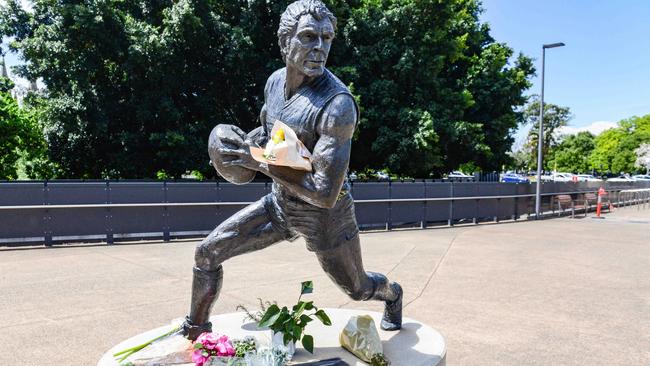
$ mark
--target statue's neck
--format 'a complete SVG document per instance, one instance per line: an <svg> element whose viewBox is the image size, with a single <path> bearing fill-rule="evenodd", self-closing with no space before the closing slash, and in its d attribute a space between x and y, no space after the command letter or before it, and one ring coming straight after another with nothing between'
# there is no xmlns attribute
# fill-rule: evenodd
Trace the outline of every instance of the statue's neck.
<svg viewBox="0 0 650 366"><path fill-rule="evenodd" d="M287 100L291 98L297 91L300 87L310 82L315 78L309 77L303 73L289 67L286 68L285 93L285 99Z"/></svg>

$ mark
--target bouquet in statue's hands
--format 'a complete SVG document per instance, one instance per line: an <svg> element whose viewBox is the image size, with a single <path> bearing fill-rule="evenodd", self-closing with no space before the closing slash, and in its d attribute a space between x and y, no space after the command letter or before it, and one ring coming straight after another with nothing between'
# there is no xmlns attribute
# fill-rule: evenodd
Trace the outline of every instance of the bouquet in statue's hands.
<svg viewBox="0 0 650 366"><path fill-rule="evenodd" d="M284 166L299 170L312 171L311 160L311 154L305 146L297 137L295 131L281 121L276 120L271 133L271 137L263 150L261 147L250 147L251 155L256 161L269 164L269 165Z"/></svg>

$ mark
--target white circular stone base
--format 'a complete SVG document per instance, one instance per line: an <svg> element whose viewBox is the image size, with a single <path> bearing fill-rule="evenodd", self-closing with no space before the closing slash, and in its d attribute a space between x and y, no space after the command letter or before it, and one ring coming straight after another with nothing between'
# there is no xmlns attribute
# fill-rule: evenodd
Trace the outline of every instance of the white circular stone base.
<svg viewBox="0 0 650 366"><path fill-rule="evenodd" d="M375 320L383 346L384 353L394 366L445 366L446 344L442 335L434 329L424 324L409 318L403 318L403 328L399 331L389 332L379 329L382 314L375 312L359 310L335 309L325 309L332 322L332 326L325 326L317 321L309 323L305 332L314 336L314 355L310 354L299 345L290 365L305 362L338 357L353 366L362 366L367 364L361 361L341 347L339 343L339 335L352 316L368 314ZM260 343L269 344L271 337L271 330L258 330L255 323L245 319L245 313L232 313L212 316L211 320L214 332L227 335L231 339L242 338L246 336L254 336ZM98 366L118 366L111 354L145 342L168 331L171 327L165 326L143 333L122 342L105 353L98 363ZM182 346L183 340L179 337L168 341L172 348ZM166 364L173 365L193 366L193 363L181 363L177 361ZM148 353L159 350L153 349Z"/></svg>

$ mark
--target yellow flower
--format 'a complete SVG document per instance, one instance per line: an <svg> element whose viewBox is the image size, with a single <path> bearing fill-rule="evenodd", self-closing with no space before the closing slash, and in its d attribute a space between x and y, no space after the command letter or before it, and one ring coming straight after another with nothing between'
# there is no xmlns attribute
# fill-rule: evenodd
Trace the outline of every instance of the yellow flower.
<svg viewBox="0 0 650 366"><path fill-rule="evenodd" d="M279 144L280 142L285 141L285 135L284 130L280 128L281 129L278 129L272 139L275 144Z"/></svg>

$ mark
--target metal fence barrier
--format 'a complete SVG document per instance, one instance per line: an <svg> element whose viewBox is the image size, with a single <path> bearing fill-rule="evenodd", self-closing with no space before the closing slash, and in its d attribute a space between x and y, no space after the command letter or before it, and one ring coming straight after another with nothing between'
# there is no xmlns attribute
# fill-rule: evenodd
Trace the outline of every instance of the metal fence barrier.
<svg viewBox="0 0 650 366"><path fill-rule="evenodd" d="M271 191L271 183L251 183L241 186L223 182L103 181L78 182L70 181L47 181L43 182L0 182L0 245L25 245L101 241L111 242L139 239L161 239L167 241L173 238L204 236L235 212ZM532 214L535 192L535 185L488 182L462 183L418 181L414 182L377 182L352 184L352 194L356 202L355 213L361 229L391 229L399 227L422 227L518 219ZM555 182L542 184L543 212L555 212L552 203L553 196L560 194L578 195L597 191L600 186L605 186L610 193L614 204L620 206L650 204L650 182L618 183L584 182Z"/></svg>
<svg viewBox="0 0 650 366"><path fill-rule="evenodd" d="M646 205L650 205L650 189L628 189L622 190L618 192L619 196L618 200L621 207L626 207L636 205L638 210L642 209L641 208L645 209Z"/></svg>

